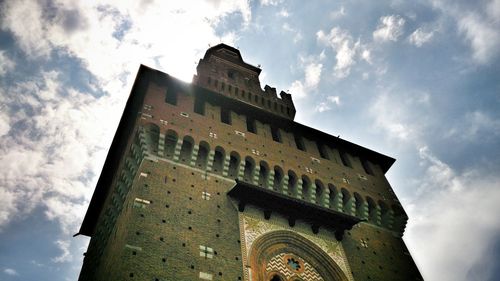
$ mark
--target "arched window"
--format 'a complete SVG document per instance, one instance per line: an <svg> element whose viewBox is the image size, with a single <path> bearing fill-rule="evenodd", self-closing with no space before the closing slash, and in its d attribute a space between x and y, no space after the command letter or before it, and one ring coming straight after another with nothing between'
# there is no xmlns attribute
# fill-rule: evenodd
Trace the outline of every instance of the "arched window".
<svg viewBox="0 0 500 281"><path fill-rule="evenodd" d="M302 199L304 199L306 200L310 198L310 194L311 182L307 176L303 175L302 178Z"/></svg>
<svg viewBox="0 0 500 281"><path fill-rule="evenodd" d="M274 169L274 174L273 189L276 191L281 190L282 183L283 179L283 172L281 168L279 166L275 166Z"/></svg>
<svg viewBox="0 0 500 281"><path fill-rule="evenodd" d="M196 163L196 167L203 169L205 169L207 164L209 151L210 151L210 148L208 143L204 141L203 141L201 142L200 143L197 158Z"/></svg>
<svg viewBox="0 0 500 281"><path fill-rule="evenodd" d="M247 156L245 159L244 174L244 180L250 183L254 182L253 181L253 175L255 167L255 163L253 159L252 158Z"/></svg>
<svg viewBox="0 0 500 281"><path fill-rule="evenodd" d="M344 188L342 188L341 191L343 196L342 201L343 208L343 212L347 214L351 214L352 210L351 200L351 196L349 192Z"/></svg>
<svg viewBox="0 0 500 281"><path fill-rule="evenodd" d="M317 204L323 205L323 200L324 196L323 195L324 191L324 187L323 183L319 180L315 180L316 190L315 189L316 196L315 200Z"/></svg>
<svg viewBox="0 0 500 281"><path fill-rule="evenodd" d="M267 163L263 161L261 161L260 164L260 169L259 174L258 185L262 187L267 187L268 183L269 169Z"/></svg>
<svg viewBox="0 0 500 281"><path fill-rule="evenodd" d="M336 201L336 197L338 196L337 192L337 188L332 184L328 184L329 192L330 192L329 197L329 208L336 210L337 210L337 207L335 203Z"/></svg>
<svg viewBox="0 0 500 281"><path fill-rule="evenodd" d="M171 158L174 154L176 145L177 145L178 136L176 132L172 130L168 130L165 137L165 155L167 158Z"/></svg>
<svg viewBox="0 0 500 281"><path fill-rule="evenodd" d="M389 210L387 205L383 202L379 200L378 203L379 207L380 205L381 213L382 225L388 227L390 223L389 220L390 220L389 216Z"/></svg>
<svg viewBox="0 0 500 281"><path fill-rule="evenodd" d="M189 163L190 161L193 148L193 144L194 142L193 138L189 136L185 136L183 139L183 142L181 148L180 157L180 161Z"/></svg>
<svg viewBox="0 0 500 281"><path fill-rule="evenodd" d="M235 178L238 176L238 172L240 163L240 158L239 154L233 151L230 155L230 159L228 173L229 177L234 178Z"/></svg>
<svg viewBox="0 0 500 281"><path fill-rule="evenodd" d="M144 129L146 140L147 145L149 150L153 152L157 152L158 150L159 132L159 128L156 124L150 123L148 124L147 124L143 127Z"/></svg>
<svg viewBox="0 0 500 281"><path fill-rule="evenodd" d="M356 209L356 216L360 218L363 218L364 216L364 210L363 205L364 201L361 195L356 192L354 194Z"/></svg>
<svg viewBox="0 0 500 281"><path fill-rule="evenodd" d="M272 276L270 280L271 281L285 281L278 275L276 274Z"/></svg>
<svg viewBox="0 0 500 281"><path fill-rule="evenodd" d="M220 174L222 173L225 156L225 153L223 148L219 146L218 145L215 149L214 158L213 160L212 171L216 173Z"/></svg>
<svg viewBox="0 0 500 281"><path fill-rule="evenodd" d="M288 194L294 197L297 195L296 184L297 186L297 177L296 175L293 171L289 170L288 173Z"/></svg>
<svg viewBox="0 0 500 281"><path fill-rule="evenodd" d="M369 197L366 197L366 198L368 205L368 209L369 215L368 217L369 221L374 222L376 222L377 218L376 205L373 199Z"/></svg>

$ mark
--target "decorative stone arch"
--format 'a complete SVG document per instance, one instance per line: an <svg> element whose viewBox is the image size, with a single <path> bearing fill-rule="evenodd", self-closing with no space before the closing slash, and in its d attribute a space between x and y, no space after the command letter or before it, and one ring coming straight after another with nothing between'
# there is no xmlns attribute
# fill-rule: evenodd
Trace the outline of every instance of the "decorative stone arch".
<svg viewBox="0 0 500 281"><path fill-rule="evenodd" d="M254 241L250 250L248 262L250 267L251 275L250 281L271 281L273 277L278 274L282 279L286 272L276 272L276 270L268 270L267 265L273 258L281 254L292 255L296 257L311 266L324 281L348 281L349 279L342 270L329 255L313 242L298 234L287 230L277 230L265 234L259 237ZM297 277L304 279L302 275ZM286 278L281 280L287 280Z"/></svg>

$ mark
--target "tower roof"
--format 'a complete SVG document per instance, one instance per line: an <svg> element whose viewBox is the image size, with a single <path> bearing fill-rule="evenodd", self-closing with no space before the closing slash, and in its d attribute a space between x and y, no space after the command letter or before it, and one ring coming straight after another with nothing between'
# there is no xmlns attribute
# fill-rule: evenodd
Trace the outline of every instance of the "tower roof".
<svg viewBox="0 0 500 281"><path fill-rule="evenodd" d="M251 70L260 75L261 70L260 68L247 63L243 59L239 50L223 43L217 45L209 48L206 52L203 59L208 59L212 55L229 61Z"/></svg>

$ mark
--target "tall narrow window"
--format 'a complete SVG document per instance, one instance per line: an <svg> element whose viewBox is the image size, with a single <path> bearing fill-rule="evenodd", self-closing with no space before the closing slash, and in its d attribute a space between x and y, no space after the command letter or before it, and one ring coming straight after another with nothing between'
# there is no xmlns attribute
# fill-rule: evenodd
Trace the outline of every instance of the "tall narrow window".
<svg viewBox="0 0 500 281"><path fill-rule="evenodd" d="M219 146L215 148L212 171L216 173L222 173L223 169L224 159L225 156L224 149L223 149Z"/></svg>
<svg viewBox="0 0 500 281"><path fill-rule="evenodd" d="M361 161L365 172L370 175L374 175L374 174L369 162L367 160L363 160Z"/></svg>
<svg viewBox="0 0 500 281"><path fill-rule="evenodd" d="M256 132L255 120L252 118L247 116L246 120L247 130L248 131L253 133L257 133Z"/></svg>
<svg viewBox="0 0 500 281"><path fill-rule="evenodd" d="M326 148L324 144L317 142L318 152L319 150L320 156L320 157L326 159L330 159Z"/></svg>
<svg viewBox="0 0 500 281"><path fill-rule="evenodd" d="M194 108L194 112L199 114L201 115L205 115L205 101L198 97L195 97Z"/></svg>
<svg viewBox="0 0 500 281"><path fill-rule="evenodd" d="M276 191L280 190L281 188L283 177L283 172L280 167L276 166L275 166L274 170L274 174L273 189Z"/></svg>
<svg viewBox="0 0 500 281"><path fill-rule="evenodd" d="M340 151L339 155L340 155L341 160L344 166L351 167L352 167L352 166L347 154L345 153L346 152Z"/></svg>
<svg viewBox="0 0 500 281"><path fill-rule="evenodd" d="M177 105L177 93L173 90L171 89L166 91L166 102L173 105Z"/></svg>
<svg viewBox="0 0 500 281"><path fill-rule="evenodd" d="M221 107L221 122L227 124L231 125L231 116L230 112L227 108Z"/></svg>
<svg viewBox="0 0 500 281"><path fill-rule="evenodd" d="M229 167L228 172L229 176L233 178L238 176L238 172L240 161L240 156L235 152L231 152L230 157Z"/></svg>
<svg viewBox="0 0 500 281"><path fill-rule="evenodd" d="M274 141L282 143L280 142L282 142L281 135L279 129L274 126L271 126L271 130L272 138Z"/></svg>
<svg viewBox="0 0 500 281"><path fill-rule="evenodd" d="M305 151L305 146L301 136L300 136L296 134L294 134L294 137L297 149L304 151Z"/></svg>

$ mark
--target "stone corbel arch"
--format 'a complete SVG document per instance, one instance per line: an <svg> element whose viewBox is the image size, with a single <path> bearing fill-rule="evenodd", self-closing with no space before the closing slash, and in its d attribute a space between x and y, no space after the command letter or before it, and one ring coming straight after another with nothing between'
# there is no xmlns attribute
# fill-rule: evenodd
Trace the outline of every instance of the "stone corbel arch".
<svg viewBox="0 0 500 281"><path fill-rule="evenodd" d="M267 262L275 256L284 253L291 253L301 258L309 263L319 274L326 281L347 281L349 280L338 265L329 257L329 255L316 245L304 237L291 231L283 230L277 230L265 234L259 237L253 242L249 255L249 263L251 270L250 281L266 281L269 274L266 270Z"/></svg>

